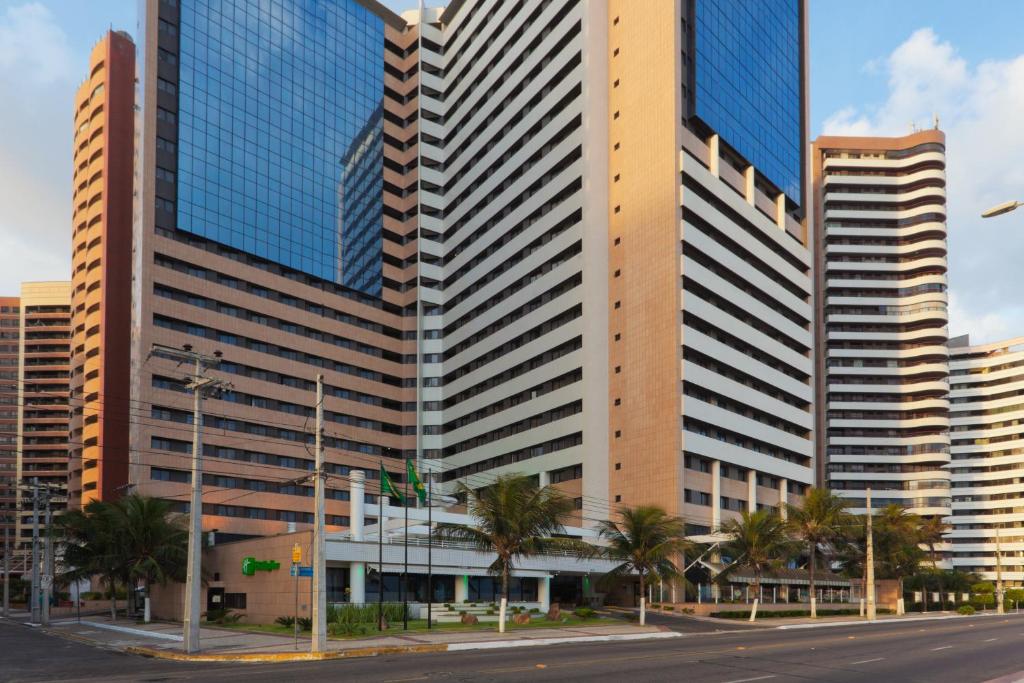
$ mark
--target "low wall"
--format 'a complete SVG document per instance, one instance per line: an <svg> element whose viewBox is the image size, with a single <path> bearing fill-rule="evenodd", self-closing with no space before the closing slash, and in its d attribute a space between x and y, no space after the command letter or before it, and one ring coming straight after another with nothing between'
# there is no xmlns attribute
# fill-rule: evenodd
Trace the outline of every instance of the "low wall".
<svg viewBox="0 0 1024 683"><path fill-rule="evenodd" d="M751 603L722 602L717 604L713 602L707 602L697 603L690 602L686 603L651 603L661 605L662 609L651 606L650 610L656 612L661 611L682 614L693 614L697 616L709 616L713 613L727 611L742 611L751 609ZM810 610L810 603L800 602L783 603L759 603L758 612L796 610ZM847 609L859 609L859 603L819 602L817 606L820 611ZM665 610L663 606L670 606L673 610Z"/></svg>

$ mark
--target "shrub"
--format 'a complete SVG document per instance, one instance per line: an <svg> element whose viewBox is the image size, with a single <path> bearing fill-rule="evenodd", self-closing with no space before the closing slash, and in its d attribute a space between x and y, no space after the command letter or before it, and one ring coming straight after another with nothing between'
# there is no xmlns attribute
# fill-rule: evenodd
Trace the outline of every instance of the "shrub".
<svg viewBox="0 0 1024 683"><path fill-rule="evenodd" d="M294 617L290 616L282 616L275 619L275 624L277 624L284 627L291 628L294 626L295 621Z"/></svg>
<svg viewBox="0 0 1024 683"><path fill-rule="evenodd" d="M490 616L492 616L496 613L494 609L490 608L489 607L486 611L486 614Z"/></svg>
<svg viewBox="0 0 1024 683"><path fill-rule="evenodd" d="M542 611L538 607L534 607L529 609L530 614L538 614Z"/></svg>
<svg viewBox="0 0 1024 683"><path fill-rule="evenodd" d="M298 617L296 620L301 631L312 631L312 619L308 617Z"/></svg>
<svg viewBox="0 0 1024 683"><path fill-rule="evenodd" d="M973 615L976 611L974 607L970 605L966 604L960 606L957 610L959 614L964 615Z"/></svg>
<svg viewBox="0 0 1024 683"><path fill-rule="evenodd" d="M583 619L590 618L594 616L596 612L591 608L585 607L581 607L574 610L573 613L576 616Z"/></svg>
<svg viewBox="0 0 1024 683"><path fill-rule="evenodd" d="M207 622L221 625L237 623L245 615L226 609L221 608L219 609L210 610L205 614Z"/></svg>
<svg viewBox="0 0 1024 683"><path fill-rule="evenodd" d="M333 622L328 625L328 634L334 636L347 636L364 635L368 633L368 628L366 624L345 622Z"/></svg>
<svg viewBox="0 0 1024 683"><path fill-rule="evenodd" d="M460 610L458 613L460 617L468 614L467 610Z"/></svg>
<svg viewBox="0 0 1024 683"><path fill-rule="evenodd" d="M665 611L674 611L674 606L670 605L666 606L664 608Z"/></svg>

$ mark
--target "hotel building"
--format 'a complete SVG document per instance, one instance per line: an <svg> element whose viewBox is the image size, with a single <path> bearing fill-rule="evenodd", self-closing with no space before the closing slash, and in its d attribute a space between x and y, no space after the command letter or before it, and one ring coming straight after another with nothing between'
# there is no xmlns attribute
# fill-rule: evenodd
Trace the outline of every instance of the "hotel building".
<svg viewBox="0 0 1024 683"><path fill-rule="evenodd" d="M989 581L996 580L997 532L1003 580L1014 586L1024 582L1024 428L1024 338L971 346L965 336L950 340L950 394L952 514L949 537L953 544L952 564L955 569L975 573Z"/></svg>
<svg viewBox="0 0 1024 683"><path fill-rule="evenodd" d="M919 515L950 515L950 430L945 184L945 138L937 128L897 138L819 137L812 146L813 179L819 247L817 251L818 352L818 452L822 454L819 477L838 494L851 500L854 512L865 510L865 489L871 488L875 509L894 502Z"/></svg>
<svg viewBox="0 0 1024 683"><path fill-rule="evenodd" d="M72 342L69 504L83 505L94 499L110 499L128 482L128 427L137 411L129 408L132 206L135 70L135 45L125 33L110 31L92 48L87 75L76 94L74 116L74 154L72 224Z"/></svg>
<svg viewBox="0 0 1024 683"><path fill-rule="evenodd" d="M127 484L187 508L192 426L191 401L181 382L188 370L149 352L155 343L224 356L208 373L233 385L207 402L204 423L204 526L230 538L275 533L312 520L312 438L315 376L324 374L329 528L349 526L349 474L361 469L373 480L382 461L401 481L405 457L433 464L442 492L459 482L482 487L504 472L522 472L559 487L577 503L576 525L607 518L618 507L654 502L686 518L695 534L713 529L729 514L796 499L813 480L812 235L808 228L806 5L800 0L635 3L622 0L466 1L397 16L371 0L325 2L146 0L140 22L132 273L129 447L98 454L98 464L128 462L125 480L97 483L100 497ZM376 504L377 483L368 482L365 502Z"/></svg>

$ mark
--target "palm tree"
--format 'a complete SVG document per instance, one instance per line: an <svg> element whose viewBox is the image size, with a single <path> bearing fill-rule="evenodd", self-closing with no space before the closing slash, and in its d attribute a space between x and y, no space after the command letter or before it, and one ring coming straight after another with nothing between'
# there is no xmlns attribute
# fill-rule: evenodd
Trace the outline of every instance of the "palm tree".
<svg viewBox="0 0 1024 683"><path fill-rule="evenodd" d="M641 506L633 509L625 508L620 513L620 521L605 520L598 525L599 536L607 542L607 546L600 549L600 554L621 563L600 580L605 583L635 573L639 575L640 601L640 625L646 625L646 595L645 588L648 577L655 577L663 581L682 578L682 574L672 559L688 550L690 545L684 538L684 523L680 519L669 516L662 508L654 506Z"/></svg>
<svg viewBox="0 0 1024 683"><path fill-rule="evenodd" d="M125 549L118 522L118 515L112 503L93 500L82 509L68 511L57 518L58 534L64 547L64 565L69 568L62 577L65 581L76 580L96 575L106 584L111 595L111 618L116 621L116 592L118 583L125 574Z"/></svg>
<svg viewBox="0 0 1024 683"><path fill-rule="evenodd" d="M900 599L903 599L903 583L905 577L916 573L924 552L919 547L921 519L917 514L908 513L904 507L894 503L883 507L876 516L875 529L876 557L880 558L879 566L884 576L897 579Z"/></svg>
<svg viewBox="0 0 1024 683"><path fill-rule="evenodd" d="M573 502L549 486L540 487L534 478L513 474L498 477L491 485L480 489L474 489L460 482L458 494L466 496L468 511L475 518L476 526L446 523L437 526L436 533L439 539L468 543L483 551L496 553L497 557L488 570L500 576L502 595L500 609L499 631L504 633L510 575L518 558L532 556L556 549L570 549L581 554L588 552L588 547L580 542L553 537L564 530L564 520L574 509Z"/></svg>
<svg viewBox="0 0 1024 683"><path fill-rule="evenodd" d="M846 510L849 502L826 489L812 488L807 493L801 505L787 504L788 522L793 535L807 545L810 603L811 617L816 619L815 578L817 554L820 548L830 546L840 539L852 523L852 518Z"/></svg>
<svg viewBox="0 0 1024 683"><path fill-rule="evenodd" d="M129 585L136 585L138 581L143 581L145 597L149 597L151 586L155 583L165 586L168 580L184 581L187 559L188 530L180 516L171 514L171 505L168 501L138 494L132 494L121 499L114 504L125 556L125 571Z"/></svg>
<svg viewBox="0 0 1024 683"><path fill-rule="evenodd" d="M749 568L753 572L754 605L751 611L750 622L756 620L757 604L763 574L781 567L785 560L793 554L794 548L789 535L789 528L787 523L775 509L763 509L753 512L743 511L739 519L731 519L722 523L719 532L731 538L722 545L722 552L733 561L719 574L719 580L723 580L734 570L741 567Z"/></svg>
<svg viewBox="0 0 1024 683"><path fill-rule="evenodd" d="M941 604L943 611L945 608L945 598L942 573L938 571L936 545L942 542L944 534L948 532L950 526L945 524L940 516L937 515L923 519L918 529L920 542L926 546L928 550L933 572L937 575ZM927 607L927 588L923 587L924 606Z"/></svg>

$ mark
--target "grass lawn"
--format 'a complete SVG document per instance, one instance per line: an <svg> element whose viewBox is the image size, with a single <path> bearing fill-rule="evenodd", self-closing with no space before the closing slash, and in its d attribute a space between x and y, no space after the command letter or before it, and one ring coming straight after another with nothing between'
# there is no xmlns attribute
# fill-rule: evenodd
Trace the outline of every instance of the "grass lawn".
<svg viewBox="0 0 1024 683"><path fill-rule="evenodd" d="M544 628L558 628L591 625L622 623L620 619L604 617L579 618L570 614L565 614L562 622L549 621L543 618L533 619L529 624L519 625L509 622L506 626L506 632L521 630ZM287 636L293 636L293 628L274 624L246 624L240 621L233 624L216 625L204 622L204 626ZM432 630L455 631L497 631L498 623L490 622L471 625L459 623L435 623ZM381 634L372 628L374 624L368 624L366 633L347 635L330 636L331 639L345 640L372 637L378 635L392 635L403 632L402 623L391 623L391 628ZM426 620L413 619L409 621L407 633L423 633L428 632ZM300 632L300 637L310 637L310 632Z"/></svg>

